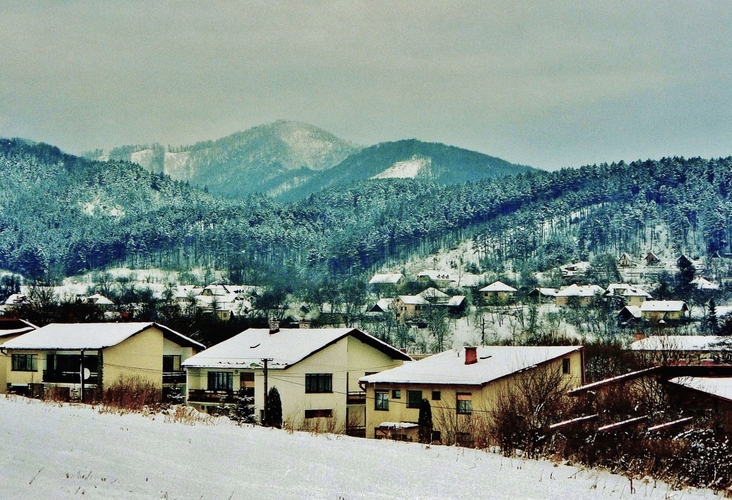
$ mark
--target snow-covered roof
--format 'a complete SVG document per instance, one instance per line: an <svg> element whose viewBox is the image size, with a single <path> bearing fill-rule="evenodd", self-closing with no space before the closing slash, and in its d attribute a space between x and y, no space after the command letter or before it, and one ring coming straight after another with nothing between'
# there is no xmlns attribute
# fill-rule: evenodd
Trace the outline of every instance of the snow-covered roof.
<svg viewBox="0 0 732 500"><path fill-rule="evenodd" d="M555 297L557 294L558 290L555 288L539 287L533 291L543 296L550 297Z"/></svg>
<svg viewBox="0 0 732 500"><path fill-rule="evenodd" d="M630 350L661 351L718 351L732 347L728 339L720 336L704 335L653 335L633 342L630 346Z"/></svg>
<svg viewBox="0 0 732 500"><path fill-rule="evenodd" d="M389 311L393 303L394 299L392 298L383 298L378 300L376 304L370 310L370 312L378 312L380 311L385 312Z"/></svg>
<svg viewBox="0 0 732 500"><path fill-rule="evenodd" d="M99 294L94 294L92 295L87 297L87 300L91 302L96 305L114 305L114 303L109 299Z"/></svg>
<svg viewBox="0 0 732 500"><path fill-rule="evenodd" d="M437 299L444 299L449 297L449 295L433 287L429 287L418 295L426 299L434 298Z"/></svg>
<svg viewBox="0 0 732 500"><path fill-rule="evenodd" d="M696 285L697 289L702 290L718 290L721 285L713 283L706 279L702 277L695 277L690 283Z"/></svg>
<svg viewBox="0 0 732 500"><path fill-rule="evenodd" d="M369 284L397 284L403 279L403 275L400 273L377 273L370 279Z"/></svg>
<svg viewBox="0 0 732 500"><path fill-rule="evenodd" d="M686 310L688 308L684 301L675 301L645 300L640 307L642 312L677 312Z"/></svg>
<svg viewBox="0 0 732 500"><path fill-rule="evenodd" d="M264 358L269 358L268 369L284 369L297 363L328 346L350 335L389 355L394 359L411 360L411 358L397 349L360 330L351 328L328 328L326 329L281 329L275 333L270 333L270 329L248 329L231 338L187 359L181 365L185 367L248 368L262 368Z"/></svg>
<svg viewBox="0 0 732 500"><path fill-rule="evenodd" d="M25 294L19 293L16 293L12 294L6 299L5 304L8 305L13 305L22 303L26 303L28 302L28 298Z"/></svg>
<svg viewBox="0 0 732 500"><path fill-rule="evenodd" d="M570 297L574 296L579 297L592 297L604 293L604 289L597 285L588 285L582 286L575 284L574 284L559 290L555 296L560 297Z"/></svg>
<svg viewBox="0 0 732 500"><path fill-rule="evenodd" d="M411 422L383 422L379 424L378 428L383 429L408 429L420 427L417 423Z"/></svg>
<svg viewBox="0 0 732 500"><path fill-rule="evenodd" d="M84 349L97 350L116 345L133 336L143 331L153 327L160 329L166 338L183 346L188 346L206 349L203 345L171 329L156 323L130 322L132 323L73 323L67 324L53 323L11 340L3 344L3 349L38 350L79 350Z"/></svg>
<svg viewBox="0 0 732 500"><path fill-rule="evenodd" d="M426 305L430 303L426 299L419 295L401 295L398 297L402 303L409 305Z"/></svg>
<svg viewBox="0 0 732 500"><path fill-rule="evenodd" d="M457 307L461 305L466 300L466 296L462 295L457 295L449 298L449 299L446 303L448 307Z"/></svg>
<svg viewBox="0 0 732 500"><path fill-rule="evenodd" d="M429 384L436 385L482 385L519 371L534 367L539 364L565 356L582 348L578 346L548 346L544 347L524 346L478 346L477 351L478 362L466 366L463 349L447 351L382 372L360 378L360 382L369 383Z"/></svg>
<svg viewBox="0 0 732 500"><path fill-rule="evenodd" d="M479 292L516 292L517 289L499 281L495 281L495 282L480 289Z"/></svg>
<svg viewBox="0 0 732 500"><path fill-rule="evenodd" d="M606 295L611 296L615 296L617 295L630 297L631 296L640 296L648 298L651 298L651 295L640 287L624 283L613 283L608 285Z"/></svg>
<svg viewBox="0 0 732 500"><path fill-rule="evenodd" d="M636 319L640 319L642 316L641 308L638 306L632 306L628 305L630 306L626 306L617 314L622 314L624 310L625 311L626 311Z"/></svg>
<svg viewBox="0 0 732 500"><path fill-rule="evenodd" d="M669 382L688 388L703 392L725 400L732 401L732 377L688 377L678 377L670 379Z"/></svg>

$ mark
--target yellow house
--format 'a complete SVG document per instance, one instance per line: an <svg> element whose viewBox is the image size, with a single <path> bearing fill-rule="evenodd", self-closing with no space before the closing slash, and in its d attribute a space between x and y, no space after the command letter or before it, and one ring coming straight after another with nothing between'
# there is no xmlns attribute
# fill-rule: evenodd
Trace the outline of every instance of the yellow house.
<svg viewBox="0 0 732 500"><path fill-rule="evenodd" d="M360 330L351 328L321 329L280 329L274 326L269 329L249 329L186 360L183 365L187 373L187 403L207 412L221 405L233 404L237 395L254 396L254 405L262 419L266 393L275 386L280 395L284 423L295 429L317 429L363 436L365 426L365 396L358 386L359 377L398 366L412 358L397 349Z"/></svg>
<svg viewBox="0 0 732 500"><path fill-rule="evenodd" d="M37 394L50 387L64 388L71 395L78 395L83 398L94 390L99 391L126 377L136 377L148 381L158 387L181 385L185 382L185 375L181 367L181 361L206 348L201 344L158 323L134 323L121 323L51 324L20 336L3 344L0 349L3 358L10 361L6 371L6 388L15 392Z"/></svg>
<svg viewBox="0 0 732 500"><path fill-rule="evenodd" d="M680 320L684 318L689 309L687 305L684 301L673 300L669 301L647 300L640 305L640 310L642 318L653 323L657 323L662 321L675 320Z"/></svg>
<svg viewBox="0 0 732 500"><path fill-rule="evenodd" d="M21 335L37 329L36 326L24 320L15 318L3 318L0 318L0 345ZM10 359L6 356L0 355L0 392L4 391L7 385L7 374L10 364Z"/></svg>
<svg viewBox="0 0 732 500"><path fill-rule="evenodd" d="M517 289L506 284L500 281L496 281L493 283L484 287L479 290L485 300L491 303L504 304L510 300L517 291Z"/></svg>
<svg viewBox="0 0 732 500"><path fill-rule="evenodd" d="M567 389L581 386L584 379L583 349L578 346L527 347L523 346L481 346L447 351L377 374L361 377L360 382L366 393L366 436L370 438L387 438L417 441L420 405L423 399L429 401L433 422L431 441L449 444L467 444L473 441L475 434L485 428L503 391L509 390L523 377L529 377L538 370L548 370L557 375Z"/></svg>

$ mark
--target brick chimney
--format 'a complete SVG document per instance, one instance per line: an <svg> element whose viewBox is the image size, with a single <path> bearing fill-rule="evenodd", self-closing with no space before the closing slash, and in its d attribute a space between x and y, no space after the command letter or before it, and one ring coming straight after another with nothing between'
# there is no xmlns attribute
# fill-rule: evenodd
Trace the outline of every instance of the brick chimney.
<svg viewBox="0 0 732 500"><path fill-rule="evenodd" d="M477 351L477 346L467 346L463 349L465 349L465 364L468 365L473 364L478 362Z"/></svg>
<svg viewBox="0 0 732 500"><path fill-rule="evenodd" d="M646 334L638 332L640 333L635 333L634 338L635 341L643 340L645 337L645 335Z"/></svg>
<svg viewBox="0 0 732 500"><path fill-rule="evenodd" d="M269 323L269 334L271 335L279 332L279 321L275 320L270 320Z"/></svg>

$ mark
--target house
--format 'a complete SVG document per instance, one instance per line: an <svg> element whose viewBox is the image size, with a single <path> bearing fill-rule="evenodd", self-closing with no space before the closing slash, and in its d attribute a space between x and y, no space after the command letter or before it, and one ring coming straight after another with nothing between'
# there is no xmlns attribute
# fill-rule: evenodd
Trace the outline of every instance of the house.
<svg viewBox="0 0 732 500"><path fill-rule="evenodd" d="M0 346L5 343L24 334L37 329L38 327L24 320L16 318L12 318L0 317ZM7 372L9 368L10 359L6 356L0 355L0 392L4 392L7 385Z"/></svg>
<svg viewBox="0 0 732 500"><path fill-rule="evenodd" d="M370 280L368 284L378 286L386 285L386 286L390 285L394 286L402 284L404 282L404 278L403 274L399 273L376 273Z"/></svg>
<svg viewBox="0 0 732 500"><path fill-rule="evenodd" d="M554 288L542 287L533 289L529 294L530 297L541 302L555 302L558 289Z"/></svg>
<svg viewBox="0 0 732 500"><path fill-rule="evenodd" d="M394 298L382 298L377 301L375 305L368 310L367 313L385 313L393 311L393 306Z"/></svg>
<svg viewBox="0 0 732 500"><path fill-rule="evenodd" d="M614 298L620 298L626 305L633 306L640 306L645 300L653 298L651 295L640 287L624 283L610 283L605 293L605 297Z"/></svg>
<svg viewBox="0 0 732 500"><path fill-rule="evenodd" d="M634 265L631 256L627 253L623 253L618 260L618 266L621 267L631 267Z"/></svg>
<svg viewBox="0 0 732 500"><path fill-rule="evenodd" d="M458 280L451 276L448 272L436 270L425 270L418 273L416 278L420 281L426 282L431 281L440 287L447 287L455 285Z"/></svg>
<svg viewBox="0 0 732 500"><path fill-rule="evenodd" d="M269 329L249 329L186 360L183 365L186 371L188 384L187 403L204 411L213 411L217 406L235 403L237 395L252 396L262 418L266 392L273 387L277 387L282 403L283 418L289 427L296 429L325 429L357 435L364 433L366 399L358 384L358 379L362 376L398 366L412 358L397 349L358 329L348 328L308 329L280 329L274 322Z"/></svg>
<svg viewBox="0 0 732 500"><path fill-rule="evenodd" d="M564 306L569 305L572 300L576 300L581 305L589 305L598 297L602 295L605 291L602 287L595 285L580 286L575 284L559 289L555 295L555 304L559 306Z"/></svg>
<svg viewBox="0 0 732 500"><path fill-rule="evenodd" d="M565 266L561 266L560 269L562 274L562 278L566 280L570 280L579 278L585 275L589 266L589 262L578 262L580 263L570 264Z"/></svg>
<svg viewBox="0 0 732 500"><path fill-rule="evenodd" d="M716 291L720 289L720 285L711 282L703 277L695 277L690 283L695 286L698 290L707 291Z"/></svg>
<svg viewBox="0 0 732 500"><path fill-rule="evenodd" d="M397 316L401 319L407 319L420 315L430 304L430 302L420 295L400 295L394 299L393 306Z"/></svg>
<svg viewBox="0 0 732 500"><path fill-rule="evenodd" d="M62 388L71 395L78 393L81 399L92 392L97 393L126 378L137 377L158 387L181 386L186 380L180 363L206 347L171 329L156 323L103 323L65 324L55 323L31 331L6 342L0 348L0 353L12 362L6 372L8 388L16 392L38 394L48 388Z"/></svg>
<svg viewBox="0 0 732 500"><path fill-rule="evenodd" d="M517 291L517 289L499 281L495 281L495 282L480 289L479 291L482 295L483 299L489 303L502 304L509 302Z"/></svg>
<svg viewBox="0 0 732 500"><path fill-rule="evenodd" d="M252 309L252 305L249 298L255 288L250 286L240 286L221 284L214 284L204 287L201 291L201 293L195 296L196 308L205 314L214 314L221 320L229 320L235 317L244 315Z"/></svg>
<svg viewBox="0 0 732 500"><path fill-rule="evenodd" d="M460 348L444 352L379 373L361 377L360 382L366 393L366 438L394 438L417 441L419 409L425 398L429 402L433 419L432 440L444 443L468 443L474 438L471 430L487 423L481 419L489 418L502 392L512 389L514 384L545 369L556 371L571 388L584 383L584 369L583 348L578 346L554 347L481 346Z"/></svg>
<svg viewBox="0 0 732 500"><path fill-rule="evenodd" d="M651 335L637 340L631 343L630 350L652 362L679 365L709 365L722 363L727 364L732 363L732 342L727 337L708 335Z"/></svg>
<svg viewBox="0 0 732 500"><path fill-rule="evenodd" d="M687 304L682 301L668 301L646 300L640 305L641 314L642 318L653 323L665 322L670 320L673 321L681 320L689 310Z"/></svg>
<svg viewBox="0 0 732 500"><path fill-rule="evenodd" d="M644 259L646 263L646 265L655 265L660 263L660 259L652 252L648 252Z"/></svg>

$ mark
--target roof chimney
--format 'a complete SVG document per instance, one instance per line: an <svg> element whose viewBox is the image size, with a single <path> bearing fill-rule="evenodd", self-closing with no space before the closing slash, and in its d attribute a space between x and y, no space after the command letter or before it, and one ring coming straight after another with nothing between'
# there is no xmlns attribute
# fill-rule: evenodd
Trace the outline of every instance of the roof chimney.
<svg viewBox="0 0 732 500"><path fill-rule="evenodd" d="M477 346L465 346L465 364L468 365L473 364L478 362L477 353Z"/></svg>
<svg viewBox="0 0 732 500"><path fill-rule="evenodd" d="M271 335L279 332L279 321L275 320L270 320L269 323L269 334Z"/></svg>

